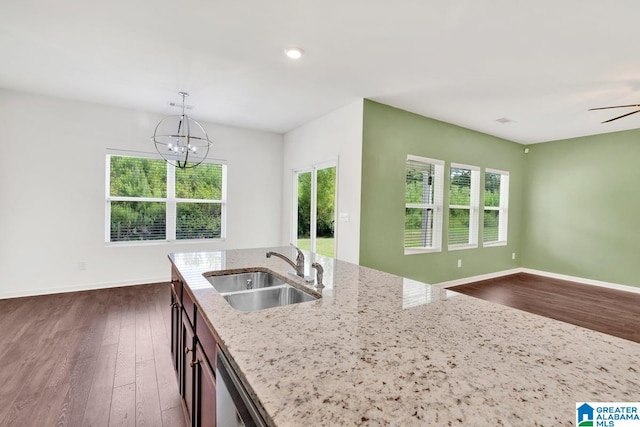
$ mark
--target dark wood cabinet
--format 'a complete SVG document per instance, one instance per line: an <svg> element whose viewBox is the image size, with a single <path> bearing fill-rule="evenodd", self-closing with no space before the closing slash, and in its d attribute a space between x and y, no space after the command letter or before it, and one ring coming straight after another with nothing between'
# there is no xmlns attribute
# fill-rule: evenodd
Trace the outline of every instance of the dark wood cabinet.
<svg viewBox="0 0 640 427"><path fill-rule="evenodd" d="M171 292L171 344L170 342L173 366L177 374L180 371L182 350L181 339L182 317L182 310L181 299L172 281Z"/></svg>
<svg viewBox="0 0 640 427"><path fill-rule="evenodd" d="M171 305L171 352L181 394L189 421L188 425L195 427L216 427L216 383L215 368L217 349L217 344L214 336L184 285L184 281L176 270L172 268Z"/></svg>
<svg viewBox="0 0 640 427"><path fill-rule="evenodd" d="M217 357L217 344L215 339L212 333L205 322L199 311L196 316L196 322L198 326L197 334L198 340L201 346L204 353L209 361L211 367L215 372Z"/></svg>
<svg viewBox="0 0 640 427"><path fill-rule="evenodd" d="M192 298L187 291L183 289L182 302L183 310L184 314L188 317L190 323L195 326L195 312L196 308Z"/></svg>
<svg viewBox="0 0 640 427"><path fill-rule="evenodd" d="M216 380L214 370L210 365L208 358L206 357L200 344L201 343L197 343L195 356L196 360L196 389L194 407L195 405L195 413L196 425L203 427L216 427Z"/></svg>
<svg viewBox="0 0 640 427"><path fill-rule="evenodd" d="M189 418L193 420L194 377L194 368L195 358L194 354L195 346L195 335L187 316L183 316L182 327L182 331L184 354L183 353L181 372L182 382L181 386L182 394L186 407Z"/></svg>

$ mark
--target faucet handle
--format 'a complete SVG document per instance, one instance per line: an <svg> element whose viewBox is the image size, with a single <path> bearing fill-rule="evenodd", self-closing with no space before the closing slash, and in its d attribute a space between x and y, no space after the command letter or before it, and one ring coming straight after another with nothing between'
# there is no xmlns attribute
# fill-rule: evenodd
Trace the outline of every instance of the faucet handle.
<svg viewBox="0 0 640 427"><path fill-rule="evenodd" d="M299 252L301 251L299 248L292 243L290 243L290 246L294 248Z"/></svg>
<svg viewBox="0 0 640 427"><path fill-rule="evenodd" d="M296 246L292 243L290 243L290 247L291 245L297 252L297 256L296 260L298 261L302 260L304 263L304 253Z"/></svg>

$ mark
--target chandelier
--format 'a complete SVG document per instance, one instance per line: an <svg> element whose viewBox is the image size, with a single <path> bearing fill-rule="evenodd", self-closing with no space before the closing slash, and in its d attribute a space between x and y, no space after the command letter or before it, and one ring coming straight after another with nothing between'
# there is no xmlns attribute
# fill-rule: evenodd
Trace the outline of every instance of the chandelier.
<svg viewBox="0 0 640 427"><path fill-rule="evenodd" d="M190 95L184 91L178 93L182 98L182 114L165 117L158 124L151 139L155 144L156 149L163 159L174 166L183 169L196 167L204 161L207 156L212 143L203 127L196 121L192 119L185 114L185 98Z"/></svg>

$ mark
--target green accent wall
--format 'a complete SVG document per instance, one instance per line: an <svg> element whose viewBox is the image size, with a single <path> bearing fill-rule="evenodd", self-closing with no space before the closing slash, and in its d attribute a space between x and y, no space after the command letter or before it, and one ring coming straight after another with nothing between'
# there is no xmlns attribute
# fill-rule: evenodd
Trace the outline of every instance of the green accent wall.
<svg viewBox="0 0 640 427"><path fill-rule="evenodd" d="M509 141L425 117L365 99L363 119L363 141L360 252L360 264L429 283L436 283L520 267L520 258L525 157L522 145ZM451 162L478 166L482 170L480 187L484 189L484 169L489 168L510 171L508 235L508 244L504 246L482 248L482 242L477 249L447 251L447 240L449 168ZM410 255L404 255L403 239L405 200L405 163L408 154L443 160L445 164L444 201L442 252ZM480 223L480 243L482 232L482 213ZM462 260L462 268L457 267L458 259ZM516 259L512 260L512 252L516 252ZM481 190L481 207L483 202Z"/></svg>
<svg viewBox="0 0 640 427"><path fill-rule="evenodd" d="M638 187L640 180L640 129L551 142L529 146L530 152L527 156L527 175L524 188L523 235L523 266L534 269L591 279L635 286L640 286L640 191Z"/></svg>

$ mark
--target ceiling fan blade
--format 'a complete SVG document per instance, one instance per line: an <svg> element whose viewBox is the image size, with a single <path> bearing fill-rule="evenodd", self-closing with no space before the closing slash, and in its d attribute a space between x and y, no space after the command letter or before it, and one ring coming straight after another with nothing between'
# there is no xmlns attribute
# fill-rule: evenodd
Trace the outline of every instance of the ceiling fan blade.
<svg viewBox="0 0 640 427"><path fill-rule="evenodd" d="M635 114L639 112L640 112L640 110L637 110L632 112L613 118L602 122L602 123L606 123L611 122L630 115Z"/></svg>
<svg viewBox="0 0 640 427"><path fill-rule="evenodd" d="M590 111L607 109L621 108L632 107L640 107L640 104L632 104L630 105L624 105L614 106L604 107L592 108L587 111Z"/></svg>

